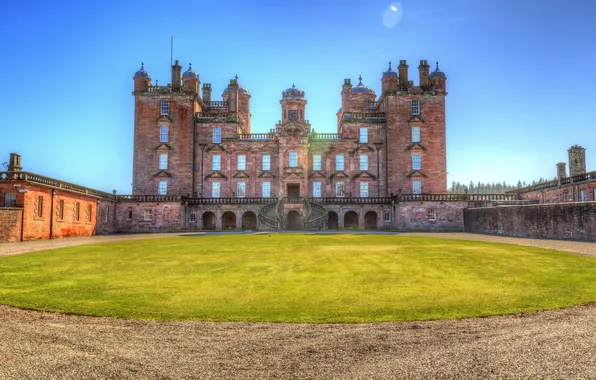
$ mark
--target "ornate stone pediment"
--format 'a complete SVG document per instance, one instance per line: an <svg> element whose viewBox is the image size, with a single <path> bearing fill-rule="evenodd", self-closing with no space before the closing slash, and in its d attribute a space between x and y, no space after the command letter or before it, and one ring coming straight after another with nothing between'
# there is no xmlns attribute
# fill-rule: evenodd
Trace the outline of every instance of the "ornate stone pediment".
<svg viewBox="0 0 596 380"><path fill-rule="evenodd" d="M157 150L168 151L172 151L173 149L169 144L165 143L161 143L154 149Z"/></svg>
<svg viewBox="0 0 596 380"><path fill-rule="evenodd" d="M418 170L412 172L406 176L409 178L427 178L427 175Z"/></svg>
<svg viewBox="0 0 596 380"><path fill-rule="evenodd" d="M165 170L161 170L152 176L155 178L160 177L164 178L168 178L173 176Z"/></svg>
<svg viewBox="0 0 596 380"><path fill-rule="evenodd" d="M353 176L352 180L359 179L357 178L365 179L376 180L376 176L367 171L361 171Z"/></svg>
<svg viewBox="0 0 596 380"><path fill-rule="evenodd" d="M330 175L330 180L333 180L337 178L348 178L349 176L343 171L337 171Z"/></svg>
<svg viewBox="0 0 596 380"><path fill-rule="evenodd" d="M248 173L245 171L237 171L233 176L233 178L248 178L250 177Z"/></svg>
<svg viewBox="0 0 596 380"><path fill-rule="evenodd" d="M208 152L214 151L227 152L227 151L222 144L214 144L206 149L205 152L210 153Z"/></svg>
<svg viewBox="0 0 596 380"><path fill-rule="evenodd" d="M363 145L359 145L353 152L360 152L364 151L365 152L373 152L375 151L371 146L366 144L361 144Z"/></svg>
<svg viewBox="0 0 596 380"><path fill-rule="evenodd" d="M275 177L270 171L266 170L258 174L257 178L275 178Z"/></svg>
<svg viewBox="0 0 596 380"><path fill-rule="evenodd" d="M322 179L326 178L325 174L324 174L320 171L315 171L311 173L309 177L312 178L322 178Z"/></svg>
<svg viewBox="0 0 596 380"><path fill-rule="evenodd" d="M226 177L221 171L215 171L205 176L205 179L214 178L218 178L227 179L227 175Z"/></svg>
<svg viewBox="0 0 596 380"><path fill-rule="evenodd" d="M427 150L422 144L418 143L411 143L406 149L406 151L425 151Z"/></svg>
<svg viewBox="0 0 596 380"><path fill-rule="evenodd" d="M283 173L283 177L284 179L291 178L296 178L303 179L304 177L304 171L302 167L284 167Z"/></svg>
<svg viewBox="0 0 596 380"><path fill-rule="evenodd" d="M156 122L161 123L169 123L173 121L174 120L167 115L160 115L156 120Z"/></svg>
<svg viewBox="0 0 596 380"><path fill-rule="evenodd" d="M412 123L413 122L417 122L424 123L424 119L419 115L412 115L408 120L408 122Z"/></svg>

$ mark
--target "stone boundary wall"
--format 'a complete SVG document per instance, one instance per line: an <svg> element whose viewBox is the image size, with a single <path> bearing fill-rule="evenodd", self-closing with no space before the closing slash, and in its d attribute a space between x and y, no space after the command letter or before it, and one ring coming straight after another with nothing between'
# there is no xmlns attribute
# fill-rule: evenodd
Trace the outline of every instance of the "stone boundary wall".
<svg viewBox="0 0 596 380"><path fill-rule="evenodd" d="M464 223L466 232L491 234L516 237L596 241L596 202L544 204L519 206L505 206L489 208L464 209Z"/></svg>
<svg viewBox="0 0 596 380"><path fill-rule="evenodd" d="M19 208L0 208L0 243L20 242L21 238L22 222L22 218L23 210Z"/></svg>
<svg viewBox="0 0 596 380"><path fill-rule="evenodd" d="M464 221L463 210L468 206L468 202L430 202L426 201L422 202L416 202L412 201L399 203L396 207L395 213L396 219L394 223L394 228L407 231L464 231ZM429 219L429 211L434 211L435 220Z"/></svg>

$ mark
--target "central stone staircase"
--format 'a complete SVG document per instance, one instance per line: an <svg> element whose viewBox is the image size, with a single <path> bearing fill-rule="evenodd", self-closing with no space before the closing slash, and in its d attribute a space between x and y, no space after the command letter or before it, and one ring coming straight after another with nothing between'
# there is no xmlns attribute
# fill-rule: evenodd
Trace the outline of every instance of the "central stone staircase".
<svg viewBox="0 0 596 380"><path fill-rule="evenodd" d="M285 204L294 204L298 203L302 204L302 212L304 223L303 229L312 230L321 229L325 227L328 212L325 207L318 203L312 198L279 198L277 202L272 202L265 205L258 211L258 218L260 222L269 228L281 230L286 225L286 221L284 217Z"/></svg>

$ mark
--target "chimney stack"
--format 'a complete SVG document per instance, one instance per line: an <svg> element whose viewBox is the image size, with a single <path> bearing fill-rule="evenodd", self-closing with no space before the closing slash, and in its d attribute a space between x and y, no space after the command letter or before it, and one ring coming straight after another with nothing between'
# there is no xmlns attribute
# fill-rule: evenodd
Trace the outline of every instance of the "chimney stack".
<svg viewBox="0 0 596 380"><path fill-rule="evenodd" d="M586 173L585 148L578 145L574 145L568 149L569 165L570 171L569 169L570 177Z"/></svg>
<svg viewBox="0 0 596 380"><path fill-rule="evenodd" d="M202 88L202 92L203 96L202 95L203 101L207 106L211 101L211 95L212 91L211 84L209 83L204 83Z"/></svg>
<svg viewBox="0 0 596 380"><path fill-rule="evenodd" d="M10 153L10 158L8 167L8 171L15 172L19 172L22 170L21 161L21 156L18 154L14 153Z"/></svg>
<svg viewBox="0 0 596 380"><path fill-rule="evenodd" d="M567 177L566 172L566 163L564 162L560 162L556 164L557 170L557 179L559 186L561 182L561 179Z"/></svg>
<svg viewBox="0 0 596 380"><path fill-rule="evenodd" d="M430 87L430 83L429 74L430 65L428 65L427 60L421 60L418 68L419 70L419 86L423 89L427 89Z"/></svg>
<svg viewBox="0 0 596 380"><path fill-rule="evenodd" d="M408 75L408 67L410 67L406 64L406 60L400 60L400 63L398 67L399 81L399 87L403 89L407 89L409 84Z"/></svg>
<svg viewBox="0 0 596 380"><path fill-rule="evenodd" d="M179 60L176 60L174 65L171 66L171 86L174 87L180 87L181 81L181 74L182 68L179 64Z"/></svg>

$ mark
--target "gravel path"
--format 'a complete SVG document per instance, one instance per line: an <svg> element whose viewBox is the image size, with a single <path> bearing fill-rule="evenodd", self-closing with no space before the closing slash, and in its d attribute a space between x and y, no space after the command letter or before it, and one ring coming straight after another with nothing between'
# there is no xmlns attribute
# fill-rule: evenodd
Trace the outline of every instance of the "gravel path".
<svg viewBox="0 0 596 380"><path fill-rule="evenodd" d="M157 379L180 378L215 379L243 378L258 379L297 379L490 378L596 378L596 303L567 309L498 317L426 322L359 324L304 324L160 322L74 316L23 310L0 305L0 379L125 378ZM520 239L456 233L452 234L411 234L428 236L486 240L568 250L596 256L596 244L545 240ZM122 235L0 245L0 256L34 250L123 239L168 236L172 234L123 236Z"/></svg>

